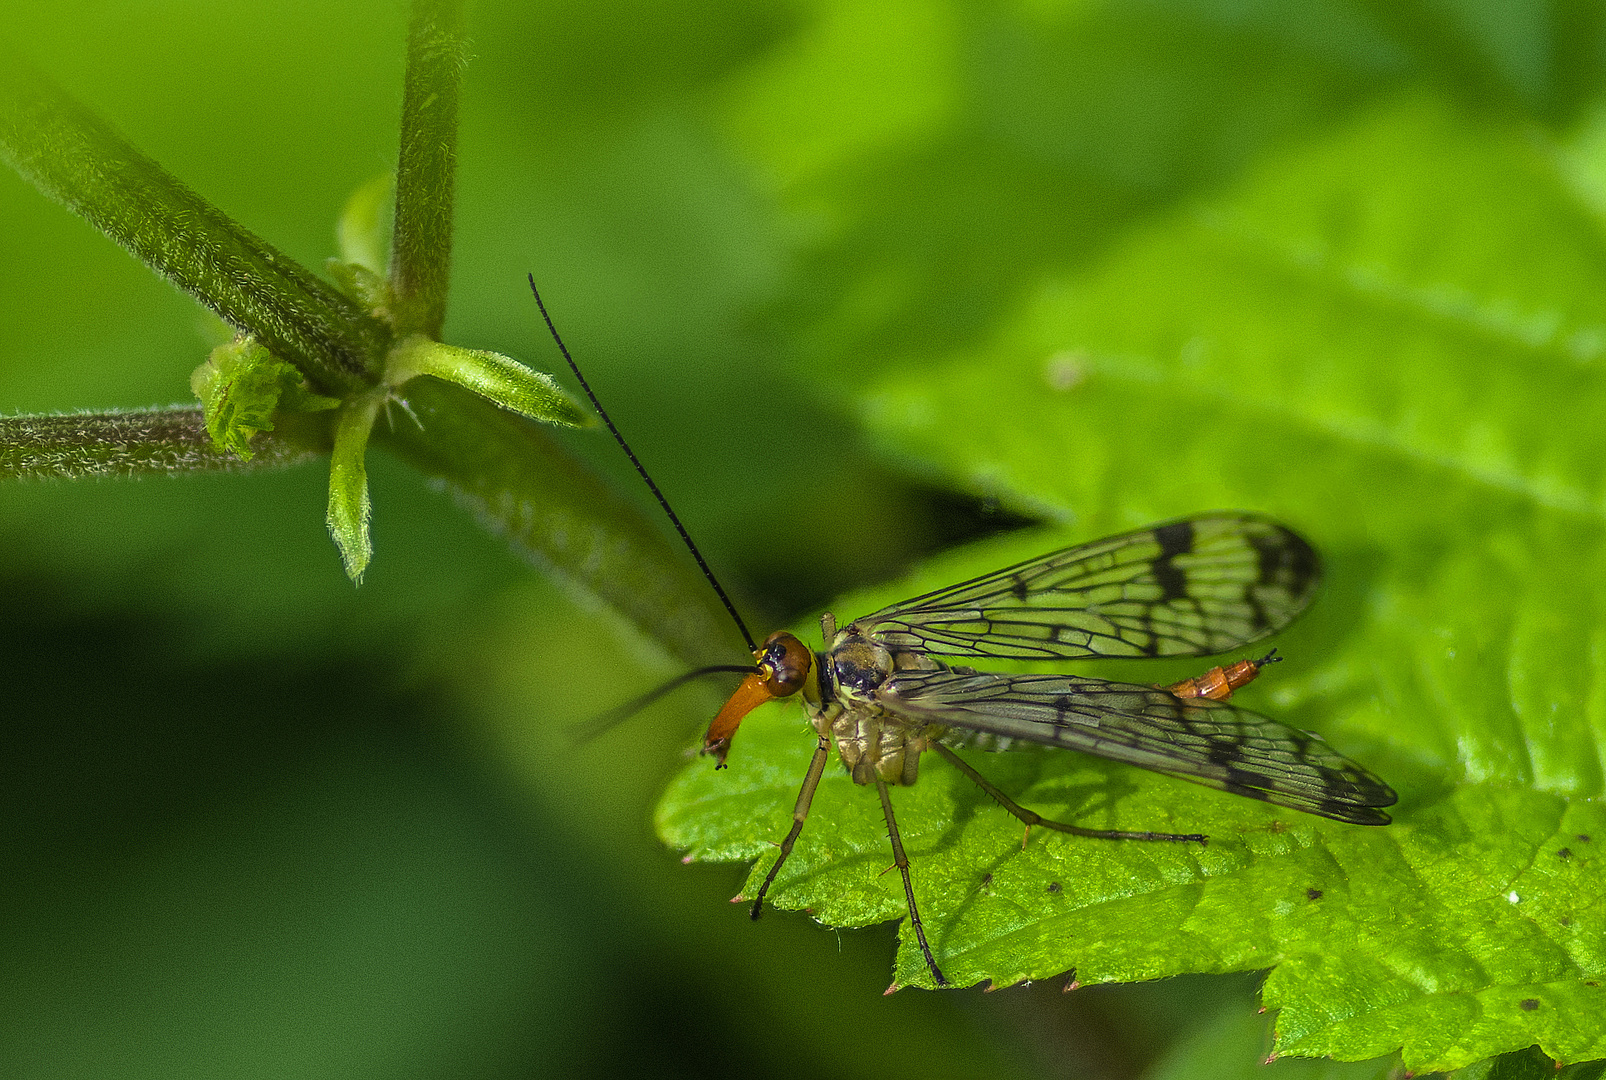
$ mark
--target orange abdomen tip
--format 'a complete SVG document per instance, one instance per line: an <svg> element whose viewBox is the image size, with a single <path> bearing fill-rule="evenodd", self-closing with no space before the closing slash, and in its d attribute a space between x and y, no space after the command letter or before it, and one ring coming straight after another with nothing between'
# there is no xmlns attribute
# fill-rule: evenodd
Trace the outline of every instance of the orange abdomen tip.
<svg viewBox="0 0 1606 1080"><path fill-rule="evenodd" d="M1241 660L1225 666L1214 667L1201 676L1184 680L1166 687L1167 691L1180 698L1206 698L1219 701L1227 700L1233 692L1255 679L1263 666L1280 660L1274 651L1257 660Z"/></svg>

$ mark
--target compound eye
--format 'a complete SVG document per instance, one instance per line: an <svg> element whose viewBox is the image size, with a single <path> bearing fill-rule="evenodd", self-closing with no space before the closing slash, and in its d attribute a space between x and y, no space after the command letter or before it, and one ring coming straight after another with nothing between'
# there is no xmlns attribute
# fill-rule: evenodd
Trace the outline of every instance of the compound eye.
<svg viewBox="0 0 1606 1080"><path fill-rule="evenodd" d="M757 665L765 677L765 687L774 697L786 697L801 690L809 673L813 658L810 652L799 639L784 630L772 634L765 642Z"/></svg>

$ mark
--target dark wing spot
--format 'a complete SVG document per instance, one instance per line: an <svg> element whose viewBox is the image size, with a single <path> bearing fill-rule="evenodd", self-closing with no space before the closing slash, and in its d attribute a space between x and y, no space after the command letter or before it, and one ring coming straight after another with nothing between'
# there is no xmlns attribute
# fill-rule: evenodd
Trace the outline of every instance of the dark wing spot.
<svg viewBox="0 0 1606 1080"><path fill-rule="evenodd" d="M1228 765L1224 779L1230 785L1229 789L1241 794L1245 794L1258 799L1267 799L1267 793L1254 786L1260 779L1257 775L1237 769L1230 768L1230 760L1215 763ZM1221 751L1212 750L1212 758Z"/></svg>
<svg viewBox="0 0 1606 1080"><path fill-rule="evenodd" d="M1023 603L1027 600L1029 593L1029 589L1025 580L1017 575L1012 579L1011 592L1015 599L1019 602Z"/></svg>
<svg viewBox="0 0 1606 1080"><path fill-rule="evenodd" d="M1249 539L1257 554L1258 583L1265 586L1280 585L1294 596L1302 596L1308 591L1320 573L1320 560L1314 549L1299 536L1289 530L1278 528L1274 535L1251 535Z"/></svg>
<svg viewBox="0 0 1606 1080"><path fill-rule="evenodd" d="M1175 556L1191 552L1194 542L1194 529L1191 522L1184 521L1161 526L1153 530L1153 534L1162 551L1151 563L1151 571L1162 592L1159 602L1164 603L1187 596L1187 575L1172 562Z"/></svg>
<svg viewBox="0 0 1606 1080"><path fill-rule="evenodd" d="M1194 527L1191 521L1181 521L1154 528L1153 534L1161 549L1160 559L1167 560L1177 555L1188 553L1193 549L1194 539Z"/></svg>
<svg viewBox="0 0 1606 1080"><path fill-rule="evenodd" d="M1163 557L1152 563L1152 572L1162 591L1159 602L1164 603L1182 598L1187 595L1187 578L1185 573L1169 561L1168 557Z"/></svg>

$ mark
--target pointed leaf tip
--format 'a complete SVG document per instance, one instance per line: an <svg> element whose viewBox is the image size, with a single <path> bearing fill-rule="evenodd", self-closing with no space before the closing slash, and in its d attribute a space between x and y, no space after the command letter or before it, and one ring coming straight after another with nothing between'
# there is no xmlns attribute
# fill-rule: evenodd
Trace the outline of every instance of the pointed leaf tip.
<svg viewBox="0 0 1606 1080"><path fill-rule="evenodd" d="M357 188L349 197L343 208L337 223L337 238L341 262L360 267L381 278L387 271L390 224L388 212L394 187L394 172L387 170Z"/></svg>
<svg viewBox="0 0 1606 1080"><path fill-rule="evenodd" d="M327 523L352 582L359 584L372 555L369 524L371 510L366 480L365 459L366 444L379 409L388 394L381 388L361 395L344 405L336 425L331 464Z"/></svg>
<svg viewBox="0 0 1606 1080"><path fill-rule="evenodd" d="M495 352L458 348L415 335L403 341L390 353L386 375L386 385L396 387L419 375L430 375L459 385L511 411L535 420L571 427L590 426L594 421L590 413L570 398L551 376L533 370L511 358Z"/></svg>

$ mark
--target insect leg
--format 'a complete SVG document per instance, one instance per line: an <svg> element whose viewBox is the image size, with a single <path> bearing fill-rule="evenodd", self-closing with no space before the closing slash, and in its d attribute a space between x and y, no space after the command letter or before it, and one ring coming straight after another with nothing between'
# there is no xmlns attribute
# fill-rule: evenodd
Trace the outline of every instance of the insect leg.
<svg viewBox="0 0 1606 1080"><path fill-rule="evenodd" d="M876 782L887 825L896 865L901 874L905 892L910 921L927 965L938 986L948 986L947 982L935 961L927 941L913 891L908 862L896 825L887 784L878 777Z"/></svg>
<svg viewBox="0 0 1606 1080"><path fill-rule="evenodd" d="M790 853L808 815L814 795L829 757L830 743L828 736L821 735L794 807L792 827L780 845L780 854L769 870L751 908L751 918L756 920L760 917L764 898Z"/></svg>
<svg viewBox="0 0 1606 1080"><path fill-rule="evenodd" d="M993 798L1007 811L1026 824L1028 838L1030 827L1040 826L1074 835L1093 838L1158 841L1188 841L1207 843L1208 837L1202 834L1182 834L1091 829L1046 819L1034 812L1023 808L962 759L950 748L935 740L930 745Z"/></svg>

